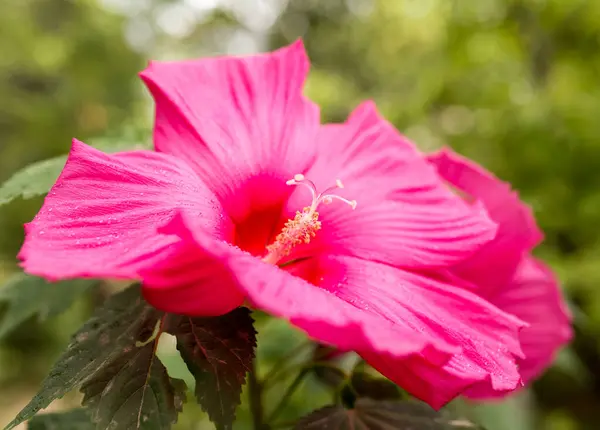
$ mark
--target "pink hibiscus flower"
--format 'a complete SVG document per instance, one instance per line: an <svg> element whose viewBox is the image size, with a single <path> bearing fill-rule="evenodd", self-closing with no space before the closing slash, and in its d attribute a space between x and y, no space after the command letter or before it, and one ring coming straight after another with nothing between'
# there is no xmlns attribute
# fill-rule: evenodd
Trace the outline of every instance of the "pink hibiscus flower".
<svg viewBox="0 0 600 430"><path fill-rule="evenodd" d="M475 198L484 203L491 217L499 226L496 238L468 259L456 265L451 271L454 275L471 283L476 292L503 310L518 317L530 325L519 333L525 358L518 360L519 370L525 382L530 382L551 364L556 352L572 338L571 317L560 291L557 281L550 269L529 254L533 248L540 243L543 237L530 210L510 187L479 166L447 149L427 157L443 178L463 193L467 199ZM473 398L497 397L499 392L492 391L485 385L478 385L471 388L466 394Z"/></svg>
<svg viewBox="0 0 600 430"><path fill-rule="evenodd" d="M317 340L347 350L354 350L393 381L438 408L473 384L484 384L494 391L511 391L521 383L514 356L522 356L517 333L524 323L464 289L423 276L422 271L449 267L467 258L495 236L496 227L480 205L469 205L451 191L417 150L377 113L371 102L359 106L345 123L321 126L318 107L301 95L309 64L301 41L273 53L241 58L223 57L171 63L153 63L141 75L156 101L155 151L136 151L107 155L75 140L66 166L35 219L26 228L26 239L19 257L26 272L54 279L86 276L140 279L147 301L165 311L194 315L216 315L228 312L248 300L253 305L288 320Z"/></svg>

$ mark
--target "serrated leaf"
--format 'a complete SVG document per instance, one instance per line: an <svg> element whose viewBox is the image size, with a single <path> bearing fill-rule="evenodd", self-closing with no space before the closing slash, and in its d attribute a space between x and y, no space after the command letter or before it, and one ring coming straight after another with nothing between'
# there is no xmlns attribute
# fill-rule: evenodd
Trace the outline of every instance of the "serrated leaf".
<svg viewBox="0 0 600 430"><path fill-rule="evenodd" d="M67 159L67 155L62 155L34 163L25 167L16 173L0 186L0 206L5 204L17 198L27 199L46 194L55 182L63 168ZM135 149L146 149L148 145L137 142L102 139L91 145L107 153L111 153Z"/></svg>
<svg viewBox="0 0 600 430"><path fill-rule="evenodd" d="M95 374L95 376L84 384L81 389L85 396L82 404L91 410L93 421L97 423L97 429L122 429L167 430L175 423L185 400L186 385L183 381L170 378L166 369L155 354L158 336L155 340L143 346L136 347L117 357L111 364Z"/></svg>
<svg viewBox="0 0 600 430"><path fill-rule="evenodd" d="M95 430L95 426L92 422L89 415L85 409L81 408L77 408L66 412L58 413L48 413L35 416L28 424L27 429L30 430Z"/></svg>
<svg viewBox="0 0 600 430"><path fill-rule="evenodd" d="M28 319L36 315L42 320L59 314L66 310L80 295L99 282L95 280L73 280L50 283L41 278L30 276L23 274L19 274L12 277L0 290L0 302L6 302L7 308L0 320L0 339L6 335Z"/></svg>
<svg viewBox="0 0 600 430"><path fill-rule="evenodd" d="M42 383L41 389L6 428L8 430L31 418L40 410L48 406L53 400L60 398L73 389L94 377L102 369L122 354L136 347L136 342L146 340L151 337L157 321L161 318L162 314L147 305L141 295L139 286L135 285L109 298L103 306L98 308L90 320L83 325L73 337L71 342Z"/></svg>
<svg viewBox="0 0 600 430"><path fill-rule="evenodd" d="M483 430L479 426L467 421L449 418L437 412L424 403L413 401L378 401L367 398L357 400L353 409L346 409L341 406L329 406L318 410L301 419L293 429L298 430L327 430L331 429L344 430Z"/></svg>
<svg viewBox="0 0 600 430"><path fill-rule="evenodd" d="M176 317L166 330L177 337L177 347L196 382L195 394L198 402L219 430L231 430L235 415L235 411L240 402L240 398L247 372L250 371L256 344L256 333L250 311L245 308L239 308L221 317L205 318Z"/></svg>

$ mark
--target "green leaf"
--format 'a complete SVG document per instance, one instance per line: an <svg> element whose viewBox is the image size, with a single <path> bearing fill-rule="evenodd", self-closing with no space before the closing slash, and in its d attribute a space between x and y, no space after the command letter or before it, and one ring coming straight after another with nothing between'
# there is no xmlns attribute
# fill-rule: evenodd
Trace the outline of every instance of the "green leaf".
<svg viewBox="0 0 600 430"><path fill-rule="evenodd" d="M218 429L227 430L232 428L236 408L240 403L240 398L247 372L250 371L256 344L256 332L248 308L239 308L226 315L212 318L175 317L166 330L177 337L177 347L196 381L195 394L198 402Z"/></svg>
<svg viewBox="0 0 600 430"><path fill-rule="evenodd" d="M51 402L98 375L118 357L133 350L140 341L144 341L151 337L162 314L147 305L142 298L139 286L135 285L109 298L103 306L97 309L92 317L73 337L67 349L58 360L42 384L41 389L6 428L11 429L22 422L31 418L40 410L48 406Z"/></svg>
<svg viewBox="0 0 600 430"><path fill-rule="evenodd" d="M468 421L449 418L437 412L424 403L413 401L398 402L394 401L378 401L367 398L357 400L353 409L346 409L341 406L329 406L318 410L301 419L293 429L298 430L324 430L328 429L347 430L438 430L482 430L478 426Z"/></svg>
<svg viewBox="0 0 600 430"><path fill-rule="evenodd" d="M375 400L397 400L402 398L402 393L397 385L387 379L374 377L364 372L359 371L352 374L350 382L355 393L360 397L368 397Z"/></svg>
<svg viewBox="0 0 600 430"><path fill-rule="evenodd" d="M316 343L314 349L312 359L314 363L312 366L312 371L316 378L323 384L333 388L337 388L344 384L348 378L348 375L344 370L339 367L345 354L332 347Z"/></svg>
<svg viewBox="0 0 600 430"><path fill-rule="evenodd" d="M346 382L347 376L345 372L341 369L332 364L333 365L324 365L319 363L312 365L312 369L313 373L318 380L323 384L330 387L335 388L339 387Z"/></svg>
<svg viewBox="0 0 600 430"><path fill-rule="evenodd" d="M28 424L27 430L95 430L96 426L92 422L89 415L86 410L82 408L78 408L70 411L59 413L51 413L36 415Z"/></svg>
<svg viewBox="0 0 600 430"><path fill-rule="evenodd" d="M73 302L89 288L97 284L98 280L75 280L50 283L41 278L30 276L23 274L19 274L12 277L0 290L0 302L7 303L7 308L0 320L0 339L6 335L28 319L36 315L42 320L58 315L70 307Z"/></svg>
<svg viewBox="0 0 600 430"><path fill-rule="evenodd" d="M62 155L28 165L16 173L0 186L0 206L5 204L17 198L27 199L46 194L55 182L63 168L67 159L67 155ZM98 141L93 146L105 152L110 153L136 149L145 149L148 145L137 142L103 139Z"/></svg>
<svg viewBox="0 0 600 430"><path fill-rule="evenodd" d="M81 390L85 395L82 404L92 410L92 420L97 423L98 429L134 429L163 430L170 429L172 424L176 422L185 400L186 385L183 381L170 378L166 369L155 354L158 335L153 341L139 347L135 347L119 356L108 366L104 368L82 386Z"/></svg>

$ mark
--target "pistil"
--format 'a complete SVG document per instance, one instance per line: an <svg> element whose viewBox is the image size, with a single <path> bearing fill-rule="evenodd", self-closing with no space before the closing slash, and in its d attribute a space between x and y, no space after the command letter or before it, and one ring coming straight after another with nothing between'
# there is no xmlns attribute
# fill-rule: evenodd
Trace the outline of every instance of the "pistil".
<svg viewBox="0 0 600 430"><path fill-rule="evenodd" d="M278 235L273 243L267 246L268 253L262 260L272 264L277 264L281 259L289 255L292 249L296 246L302 243L308 244L321 228L321 224L317 210L320 204L330 204L335 200L341 201L349 205L352 209L356 208L357 202L354 200L348 200L332 192L338 189L344 188L343 183L337 178L335 186L330 187L319 194L314 183L306 178L301 174L296 174L293 179L286 182L287 185L299 185L307 187L311 193L312 197L312 201L310 206L304 207L302 211L297 211L293 219L289 219L285 224L282 232Z"/></svg>

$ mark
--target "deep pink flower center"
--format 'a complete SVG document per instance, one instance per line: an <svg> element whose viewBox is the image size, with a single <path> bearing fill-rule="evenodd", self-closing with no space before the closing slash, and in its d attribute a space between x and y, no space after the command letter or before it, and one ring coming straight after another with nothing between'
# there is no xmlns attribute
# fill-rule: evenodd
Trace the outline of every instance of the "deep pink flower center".
<svg viewBox="0 0 600 430"><path fill-rule="evenodd" d="M304 186L311 192L312 200L309 206L304 207L301 211L297 211L294 217L284 221L287 217L281 217L283 203L259 210L253 211L250 215L236 223L236 228L234 244L240 248L258 257L271 264L281 264L297 245L310 242L321 228L318 209L321 204L330 204L335 200L340 200L354 209L357 204L355 200L348 200L334 193L335 190L343 188L342 182L338 178L335 185L319 193L314 183L298 173L293 179L286 182L287 185Z"/></svg>

